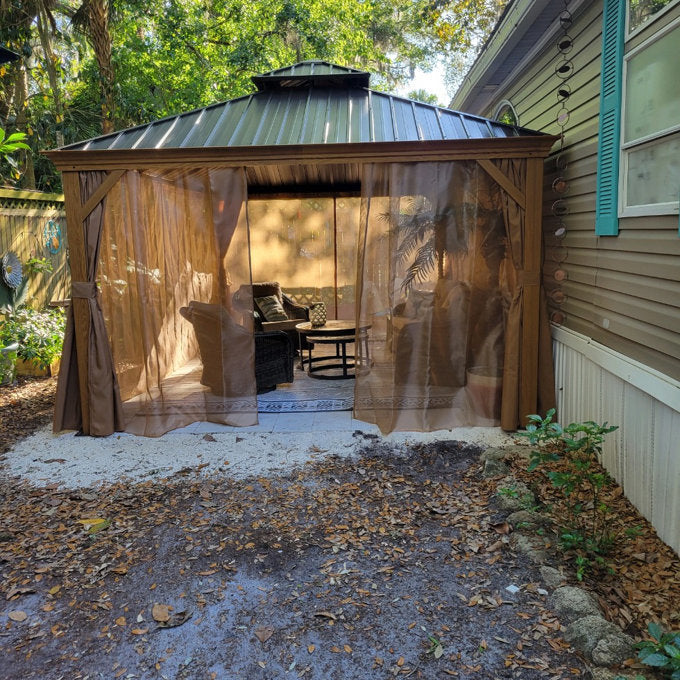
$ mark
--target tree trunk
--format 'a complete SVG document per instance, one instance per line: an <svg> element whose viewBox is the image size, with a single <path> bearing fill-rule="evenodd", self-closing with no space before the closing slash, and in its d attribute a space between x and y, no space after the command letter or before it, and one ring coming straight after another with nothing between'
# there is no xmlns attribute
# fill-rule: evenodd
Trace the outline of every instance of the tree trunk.
<svg viewBox="0 0 680 680"><path fill-rule="evenodd" d="M60 84L57 76L56 65L58 59L53 53L50 37L50 30L48 18L44 7L39 9L37 27L45 57L45 65L52 93L54 105L54 110L57 127L55 133L57 146L60 147L64 146L64 137L63 132L60 128L63 122L64 115L61 94Z"/></svg>
<svg viewBox="0 0 680 680"><path fill-rule="evenodd" d="M27 71L23 62L18 69L15 85L16 127L17 131L24 131L28 132L27 110L25 105L28 95ZM35 175L32 151L28 150L20 151L20 156L23 162L23 179L22 186L29 189L35 189L36 185L35 180Z"/></svg>
<svg viewBox="0 0 680 680"><path fill-rule="evenodd" d="M112 42L109 27L109 0L90 0L87 4L87 22L89 35L96 57L101 77L102 103L102 129L105 134L114 131L115 104L114 97L114 75L111 57Z"/></svg>

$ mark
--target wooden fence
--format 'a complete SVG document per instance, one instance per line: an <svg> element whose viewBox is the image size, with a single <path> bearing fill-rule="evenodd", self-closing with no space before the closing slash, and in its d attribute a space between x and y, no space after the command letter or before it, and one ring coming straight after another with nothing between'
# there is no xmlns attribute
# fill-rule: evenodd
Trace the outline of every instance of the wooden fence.
<svg viewBox="0 0 680 680"><path fill-rule="evenodd" d="M0 189L0 258L8 251L15 252L24 266L29 258L46 259L52 266L52 272L37 272L28 276L26 302L38 309L50 303L66 299L70 296L70 276L68 264L68 248L66 238L66 224L63 201L63 195L45 193L36 191L20 191L8 189Z"/></svg>

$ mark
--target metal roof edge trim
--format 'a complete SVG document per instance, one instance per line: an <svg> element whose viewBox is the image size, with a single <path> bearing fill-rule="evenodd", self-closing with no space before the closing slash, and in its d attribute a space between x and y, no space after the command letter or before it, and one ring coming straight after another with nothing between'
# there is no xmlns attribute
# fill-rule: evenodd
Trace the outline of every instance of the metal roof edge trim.
<svg viewBox="0 0 680 680"><path fill-rule="evenodd" d="M385 142L363 142L331 144L157 149L77 151L59 150L42 152L61 170L68 171L190 166L195 167L225 167L282 164L290 165L347 163L416 162L504 158L546 158L558 137L544 134L533 136L456 140Z"/></svg>

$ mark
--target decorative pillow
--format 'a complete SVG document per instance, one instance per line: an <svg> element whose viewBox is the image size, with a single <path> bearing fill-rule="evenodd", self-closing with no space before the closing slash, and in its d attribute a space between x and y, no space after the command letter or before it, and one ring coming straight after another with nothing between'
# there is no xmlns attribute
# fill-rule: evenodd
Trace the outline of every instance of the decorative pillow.
<svg viewBox="0 0 680 680"><path fill-rule="evenodd" d="M273 295L271 296L261 297L255 298L255 302L263 315L267 321L283 321L289 319L280 301L277 296Z"/></svg>

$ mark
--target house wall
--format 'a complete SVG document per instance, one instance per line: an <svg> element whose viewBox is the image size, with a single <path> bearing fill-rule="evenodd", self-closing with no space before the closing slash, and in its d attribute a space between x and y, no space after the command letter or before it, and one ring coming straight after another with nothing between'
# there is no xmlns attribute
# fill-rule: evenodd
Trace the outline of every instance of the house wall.
<svg viewBox="0 0 680 680"><path fill-rule="evenodd" d="M559 288L566 297L561 305L551 301L551 312L562 312L564 325L680 381L680 245L677 215L621 218L617 237L599 237L595 235L595 214L597 150L602 29L602 2L589 4L576 18L572 29L574 73L569 82L573 92L567 102L570 118L565 130L564 154L569 166L561 174L555 167L554 155L546 161L544 217L546 253L546 286L549 292ZM492 116L497 102L507 98L516 109L522 126L556 134L561 131L555 120L558 109L556 91L560 81L553 69L559 59L554 40L516 80L497 93L497 100L488 111L474 112ZM552 203L561 197L551 189L552 180L560 174L569 181L569 189L563 200L569 213L564 218L566 236L561 241L553 235L557 222L551 211ZM680 5L635 37L634 46L680 15ZM556 270L565 271L566 279L559 283L553 278Z"/></svg>
<svg viewBox="0 0 680 680"><path fill-rule="evenodd" d="M638 509L652 522L663 540L680 553L680 312L680 244L677 215L620 218L618 237L595 236L595 214L602 29L602 2L583 3L569 32L575 45L570 57L575 67L569 82L572 92L567 102L570 118L564 129L565 170L556 169L555 154L546 160L544 204L545 282L548 293L559 291L565 296L561 305L550 298L552 320L562 322L553 326L558 412L562 423L584 420L608 421L621 426L606 446L604 463ZM555 66L560 60L556 38L501 86L486 110L470 112L492 117L501 100L511 101L523 126L559 135L556 118L559 107L556 92L561 81L555 73ZM560 196L551 187L558 175L567 179L570 187L563 197L568 214L563 217L567 235L560 240L553 234L558 224L551 207ZM639 34L625 49L629 50L680 15L680 5L675 7ZM562 281L555 280L556 271L565 273Z"/></svg>

